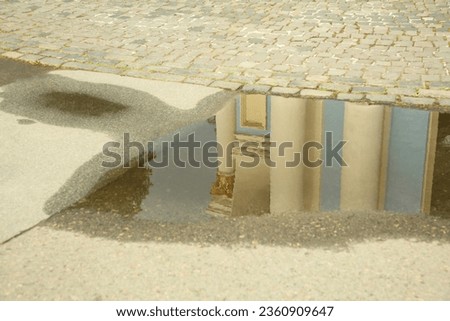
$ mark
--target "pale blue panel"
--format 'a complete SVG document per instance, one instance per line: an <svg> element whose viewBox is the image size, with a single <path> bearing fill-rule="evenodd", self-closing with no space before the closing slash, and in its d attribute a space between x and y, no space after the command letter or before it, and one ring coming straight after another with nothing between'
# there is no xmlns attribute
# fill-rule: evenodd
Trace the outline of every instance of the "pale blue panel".
<svg viewBox="0 0 450 321"><path fill-rule="evenodd" d="M343 139L344 114L345 104L343 101L331 100L325 100L323 110L323 136L322 141L324 148L322 151L322 158L324 162L322 165L321 181L320 196L320 210L325 211L340 210L341 169L341 166L334 160L330 166L326 166L325 161L326 157L325 152L327 143L326 140L326 132L332 132L332 142L328 142L333 146Z"/></svg>
<svg viewBox="0 0 450 321"><path fill-rule="evenodd" d="M420 213L421 207L421 202L425 160L426 156L428 129L429 112L427 111L399 108L393 108L390 137L387 180L385 210Z"/></svg>

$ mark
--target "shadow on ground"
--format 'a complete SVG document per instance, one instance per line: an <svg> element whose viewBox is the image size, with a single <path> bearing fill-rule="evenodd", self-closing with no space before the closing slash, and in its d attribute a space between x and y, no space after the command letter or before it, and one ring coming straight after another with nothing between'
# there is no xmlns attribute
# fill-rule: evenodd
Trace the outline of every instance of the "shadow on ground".
<svg viewBox="0 0 450 321"><path fill-rule="evenodd" d="M32 67L28 64L10 59L6 59L2 58L0 61L0 86L2 86L14 82L18 80L27 78L34 77L48 73L50 71L55 70L54 68L40 65L36 65L32 66Z"/></svg>

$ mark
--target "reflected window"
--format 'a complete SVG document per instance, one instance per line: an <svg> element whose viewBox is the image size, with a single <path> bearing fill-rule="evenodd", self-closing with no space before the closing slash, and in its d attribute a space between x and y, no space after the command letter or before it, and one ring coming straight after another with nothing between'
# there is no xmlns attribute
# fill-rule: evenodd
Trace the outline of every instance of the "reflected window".
<svg viewBox="0 0 450 321"><path fill-rule="evenodd" d="M270 96L255 94L242 94L237 98L236 105L237 109L236 116L236 133L254 135L267 135L270 131L270 114Z"/></svg>

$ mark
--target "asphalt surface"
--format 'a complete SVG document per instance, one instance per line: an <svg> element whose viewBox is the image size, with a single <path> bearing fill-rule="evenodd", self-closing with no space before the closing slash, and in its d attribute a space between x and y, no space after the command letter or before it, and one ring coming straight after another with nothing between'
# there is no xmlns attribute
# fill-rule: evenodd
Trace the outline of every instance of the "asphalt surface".
<svg viewBox="0 0 450 321"><path fill-rule="evenodd" d="M231 247L217 245L203 246L196 244L153 242L122 242L100 238L92 238L82 234L39 227L3 245L0 249L2 263L0 269L0 299L5 300L328 300L450 300L449 245L432 242L417 242L405 240L368 241L354 244L345 250L280 246L271 246L237 244Z"/></svg>
<svg viewBox="0 0 450 321"><path fill-rule="evenodd" d="M30 230L0 245L0 300L278 300L450 300L450 220L444 216L429 216L404 213L356 212L316 213L290 213L278 216L270 215L227 218L207 216L200 212L193 212L183 220L175 219L183 210L163 215L144 215L152 212L153 203L147 201L153 189L158 188L157 181L152 186L152 176L156 174L145 168L134 168L67 208L60 211ZM83 115L51 116L65 111L54 108L40 112L26 108L27 104L34 104L32 97L42 97L38 79L24 79L24 82L10 83L0 94L8 102L19 101L12 106L8 103L8 113L16 112L30 126L43 122L63 128L67 125L109 134L112 130L106 120L110 120L117 128L117 134L124 129L118 120L114 124L114 115L130 105L123 100L114 100L110 111L96 116L97 122L82 121ZM72 91L56 98L63 102L62 107L73 104L72 95L92 99L91 93L103 91L106 87L75 82L77 92ZM62 87L66 80L59 75L38 75ZM142 97L126 94L129 89L114 87L114 91L121 93L120 98ZM145 126L150 127L161 119L149 115ZM93 167L85 167L81 173L100 175ZM45 102L56 97L43 90L46 96L40 106L45 106ZM19 193L20 198L25 202L28 195ZM181 112L174 112L170 117L180 117ZM23 84L27 91L20 91L19 84ZM10 186L2 184L2 190L7 190ZM102 94L93 97L105 100ZM29 97L18 93L29 92ZM13 93L20 96L15 101ZM33 209L27 215L35 215Z"/></svg>
<svg viewBox="0 0 450 321"><path fill-rule="evenodd" d="M0 115L4 128L0 137L4 141L1 153L2 183L5 187L0 194L1 200L8 205L2 211L1 219L0 240L3 241L31 227L49 215L56 213L101 186L113 180L125 171L122 167L104 167L101 162L111 160L103 152L103 145L110 142L124 142L124 133L128 133L131 141L140 142L144 145L195 122L206 119L222 108L224 103L236 96L232 92L192 85L139 79L82 71L52 71L24 64L9 61L3 63L3 77L0 98ZM129 151L131 163L139 156L139 150L132 147ZM116 151L124 161L125 148L117 148ZM29 78L35 68L37 73ZM13 82L15 73L18 78Z"/></svg>

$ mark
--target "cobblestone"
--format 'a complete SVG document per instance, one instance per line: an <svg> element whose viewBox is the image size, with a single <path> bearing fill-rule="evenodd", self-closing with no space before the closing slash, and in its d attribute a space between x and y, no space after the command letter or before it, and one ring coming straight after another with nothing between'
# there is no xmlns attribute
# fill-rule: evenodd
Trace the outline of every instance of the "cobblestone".
<svg viewBox="0 0 450 321"><path fill-rule="evenodd" d="M300 90L296 88L277 87L273 87L271 90L271 94L273 95L277 95L290 96L298 94Z"/></svg>
<svg viewBox="0 0 450 321"><path fill-rule="evenodd" d="M16 59L22 56L23 56L23 54L18 52L10 51L6 52L1 55L8 58Z"/></svg>
<svg viewBox="0 0 450 321"><path fill-rule="evenodd" d="M211 84L212 87L216 87L229 90L236 90L243 86L242 85L241 83L230 82L226 81L216 81Z"/></svg>
<svg viewBox="0 0 450 321"><path fill-rule="evenodd" d="M60 67L64 62L63 60L56 58L46 57L48 58L44 58L39 61L41 64L51 66Z"/></svg>
<svg viewBox="0 0 450 321"><path fill-rule="evenodd" d="M418 105L428 106L433 105L433 104L435 101L435 99L429 98L421 98L404 96L403 95L402 100L403 102L407 104Z"/></svg>
<svg viewBox="0 0 450 321"><path fill-rule="evenodd" d="M270 86L262 85L244 85L242 89L242 90L244 93L255 94L260 94L260 93L264 94L269 92L271 88Z"/></svg>
<svg viewBox="0 0 450 321"><path fill-rule="evenodd" d="M91 64L76 62L67 62L62 65L62 67L70 69L75 69L88 70L94 70L96 66Z"/></svg>
<svg viewBox="0 0 450 321"><path fill-rule="evenodd" d="M352 93L366 93L381 92L385 91L384 88L378 87L353 87L352 89Z"/></svg>
<svg viewBox="0 0 450 321"><path fill-rule="evenodd" d="M319 97L339 97L344 100L362 101L374 99L384 98L386 103L421 107L433 104L444 107L450 88L450 51L448 47L450 24L450 12L448 0L349 1L343 0L306 1L270 0L265 2L236 0L231 2L188 0L168 2L151 2L140 0L125 2L106 0L87 2L58 0L43 3L39 0L3 1L0 10L0 54L8 58L59 65L61 59L63 67L126 74L153 79L204 84L210 86L231 84L227 87L273 94L300 96L308 94ZM397 96L398 101L392 102L392 95Z"/></svg>
<svg viewBox="0 0 450 321"><path fill-rule="evenodd" d="M419 95L422 96L426 96L438 98L450 98L450 91L440 90L422 89L419 90Z"/></svg>
<svg viewBox="0 0 450 321"><path fill-rule="evenodd" d="M33 64L38 62L39 60L43 58L43 56L37 55L28 54L20 57L21 60L29 63L33 63Z"/></svg>
<svg viewBox="0 0 450 321"><path fill-rule="evenodd" d="M339 100L352 101L360 101L364 99L365 95L363 94L345 93L340 93L337 95L337 99Z"/></svg>
<svg viewBox="0 0 450 321"><path fill-rule="evenodd" d="M339 91L337 92L345 93L349 92L351 88L351 86L342 84L330 83L325 83L320 85L320 88L326 90Z"/></svg>
<svg viewBox="0 0 450 321"><path fill-rule="evenodd" d="M319 98L330 98L332 97L334 93L331 91L317 90L309 89L305 89L301 91L301 95L306 97Z"/></svg>
<svg viewBox="0 0 450 321"><path fill-rule="evenodd" d="M373 102L382 103L388 103L388 104L397 102L396 101L396 96L394 95L387 95L371 94L367 94L366 97L369 101Z"/></svg>

